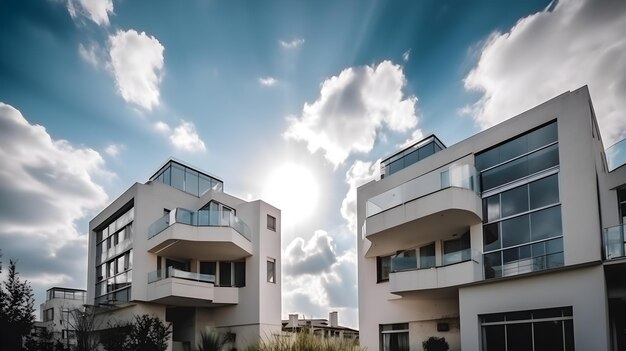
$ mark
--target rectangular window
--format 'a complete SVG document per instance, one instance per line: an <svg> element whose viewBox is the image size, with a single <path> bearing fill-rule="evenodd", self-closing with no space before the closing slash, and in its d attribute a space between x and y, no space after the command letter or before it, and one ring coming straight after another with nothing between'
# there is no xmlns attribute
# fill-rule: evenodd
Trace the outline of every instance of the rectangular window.
<svg viewBox="0 0 626 351"><path fill-rule="evenodd" d="M377 283L384 282L389 280L389 275L391 267L391 256L378 256L377 259Z"/></svg>
<svg viewBox="0 0 626 351"><path fill-rule="evenodd" d="M276 283L276 260L272 258L268 258L267 261L267 281L271 283Z"/></svg>
<svg viewBox="0 0 626 351"><path fill-rule="evenodd" d="M235 284L236 287L244 287L246 282L246 277L245 262L234 262L234 266Z"/></svg>
<svg viewBox="0 0 626 351"><path fill-rule="evenodd" d="M430 244L419 248L420 264L420 269L435 267L436 263L435 258L435 244L434 242Z"/></svg>
<svg viewBox="0 0 626 351"><path fill-rule="evenodd" d="M409 329L407 323L403 323L399 324L392 324L380 325L380 341L381 347L379 348L383 351L409 351Z"/></svg>
<svg viewBox="0 0 626 351"><path fill-rule="evenodd" d="M203 274L216 276L216 262L200 262L200 273Z"/></svg>
<svg viewBox="0 0 626 351"><path fill-rule="evenodd" d="M502 350L515 350L540 351L547 350L574 351L573 316L571 307L555 308L515 312L491 314L480 316L481 323L483 351Z"/></svg>
<svg viewBox="0 0 626 351"><path fill-rule="evenodd" d="M470 260L471 256L470 241L470 234L467 230L461 237L457 239L449 240L443 242L443 265L447 265L466 261Z"/></svg>
<svg viewBox="0 0 626 351"><path fill-rule="evenodd" d="M268 214L267 217L267 229L274 231L276 231L276 218Z"/></svg>
<svg viewBox="0 0 626 351"><path fill-rule="evenodd" d="M220 261L219 264L219 276L220 286L224 286L228 287L232 286L232 266L230 261Z"/></svg>
<svg viewBox="0 0 626 351"><path fill-rule="evenodd" d="M51 321L54 319L54 310L53 308L49 308L44 311L44 322Z"/></svg>

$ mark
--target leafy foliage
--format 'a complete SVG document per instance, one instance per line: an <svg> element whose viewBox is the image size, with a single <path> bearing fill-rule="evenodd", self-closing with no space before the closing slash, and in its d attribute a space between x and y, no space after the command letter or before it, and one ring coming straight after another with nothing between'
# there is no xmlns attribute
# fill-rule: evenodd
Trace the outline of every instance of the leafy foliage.
<svg viewBox="0 0 626 351"><path fill-rule="evenodd" d="M7 279L0 286L0 349L7 350L16 350L21 349L23 338L29 336L34 322L34 296L29 282L20 280L15 261L10 260ZM2 272L1 263L0 261L0 273Z"/></svg>
<svg viewBox="0 0 626 351"><path fill-rule="evenodd" d="M127 342L128 350L143 351L165 351L167 348L167 342L171 333L171 325L166 325L157 317L146 315L141 316L135 316L135 321L131 326Z"/></svg>
<svg viewBox="0 0 626 351"><path fill-rule="evenodd" d="M201 333L201 342L198 346L198 351L220 351L224 345L224 341L221 337L219 333L214 329L210 329L207 331Z"/></svg>
<svg viewBox="0 0 626 351"><path fill-rule="evenodd" d="M259 344L248 347L247 351L361 351L357 341L351 340L347 340L339 338L325 338L313 334L306 330L291 336L276 336L272 339L268 341L261 341Z"/></svg>
<svg viewBox="0 0 626 351"><path fill-rule="evenodd" d="M449 350L449 346L445 338L431 337L429 339L425 340L422 344L424 350L427 351L447 351Z"/></svg>

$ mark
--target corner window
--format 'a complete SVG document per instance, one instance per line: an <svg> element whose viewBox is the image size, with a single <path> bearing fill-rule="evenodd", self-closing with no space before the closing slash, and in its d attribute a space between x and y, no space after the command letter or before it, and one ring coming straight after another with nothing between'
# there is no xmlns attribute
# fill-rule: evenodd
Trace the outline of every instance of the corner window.
<svg viewBox="0 0 626 351"><path fill-rule="evenodd" d="M381 256L377 257L377 283L384 282L389 280L389 276L391 265L391 256Z"/></svg>
<svg viewBox="0 0 626 351"><path fill-rule="evenodd" d="M268 214L267 217L267 229L274 231L276 231L276 218Z"/></svg>
<svg viewBox="0 0 626 351"><path fill-rule="evenodd" d="M44 322L51 321L54 319L54 310L53 308L49 308L44 311Z"/></svg>
<svg viewBox="0 0 626 351"><path fill-rule="evenodd" d="M267 281L271 283L276 283L276 260L272 258L268 258L267 261Z"/></svg>

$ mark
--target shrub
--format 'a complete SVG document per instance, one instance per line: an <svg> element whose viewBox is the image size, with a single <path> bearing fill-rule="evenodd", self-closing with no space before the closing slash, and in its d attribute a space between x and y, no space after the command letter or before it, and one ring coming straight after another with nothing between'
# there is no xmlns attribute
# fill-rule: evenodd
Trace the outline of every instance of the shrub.
<svg viewBox="0 0 626 351"><path fill-rule="evenodd" d="M199 351L220 351L224 343L224 342L217 331L213 329L210 329L205 332L201 332L201 342L198 346Z"/></svg>
<svg viewBox="0 0 626 351"><path fill-rule="evenodd" d="M445 338L431 337L430 338L423 342L422 345L424 350L427 351L447 351L449 350L449 346Z"/></svg>

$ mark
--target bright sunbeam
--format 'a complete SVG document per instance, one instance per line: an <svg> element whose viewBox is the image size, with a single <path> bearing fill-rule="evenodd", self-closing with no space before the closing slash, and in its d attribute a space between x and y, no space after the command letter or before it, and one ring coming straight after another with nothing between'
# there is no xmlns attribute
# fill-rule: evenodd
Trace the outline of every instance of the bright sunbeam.
<svg viewBox="0 0 626 351"><path fill-rule="evenodd" d="M282 210L282 217L284 222L298 223L310 216L317 205L319 188L318 183L311 172L306 168L300 165L292 163L287 163L280 166L274 171L270 175L267 179L263 197L266 201Z"/></svg>

